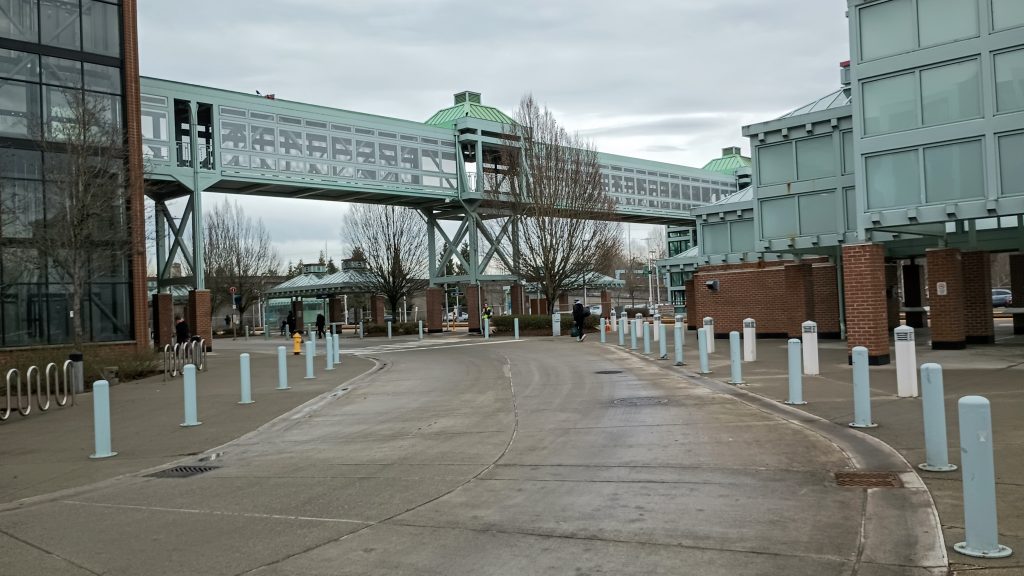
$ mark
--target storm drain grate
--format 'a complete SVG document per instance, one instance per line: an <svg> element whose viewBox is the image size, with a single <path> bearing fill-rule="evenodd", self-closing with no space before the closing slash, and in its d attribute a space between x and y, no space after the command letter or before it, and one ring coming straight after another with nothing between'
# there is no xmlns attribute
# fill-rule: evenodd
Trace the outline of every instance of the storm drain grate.
<svg viewBox="0 0 1024 576"><path fill-rule="evenodd" d="M850 487L883 488L897 488L902 487L902 482L897 474L889 472L835 472L835 478L837 486Z"/></svg>
<svg viewBox="0 0 1024 576"><path fill-rule="evenodd" d="M217 469L219 467L210 466L182 465L163 470L147 475L147 477L162 478L181 478L190 477Z"/></svg>
<svg viewBox="0 0 1024 576"><path fill-rule="evenodd" d="M651 397L635 397L631 398L623 398L617 399L612 403L622 406L645 406L665 404L669 401L665 398Z"/></svg>
<svg viewBox="0 0 1024 576"><path fill-rule="evenodd" d="M615 374L620 374L624 371L620 370L601 370L594 372L597 374L602 374L606 375Z"/></svg>

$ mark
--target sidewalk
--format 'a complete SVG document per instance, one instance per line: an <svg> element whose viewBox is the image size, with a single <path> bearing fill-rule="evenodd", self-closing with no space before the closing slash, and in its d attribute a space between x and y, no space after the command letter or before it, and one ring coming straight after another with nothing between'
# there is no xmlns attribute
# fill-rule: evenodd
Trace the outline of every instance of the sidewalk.
<svg viewBox="0 0 1024 576"><path fill-rule="evenodd" d="M919 330L916 336L917 365L935 361L943 367L949 461L960 466L957 402L963 396L980 394L991 401L1000 543L1013 548L1014 554L1006 559L990 560L967 557L954 551L953 544L964 540L961 470L944 474L916 470L932 494L940 519L951 568L955 574L976 574L980 576L1018 576L1024 573L1024 481L1024 428L1021 415L1024 411L1024 336L1013 336L1009 322L996 320L996 345L972 346L960 351L931 351L926 330ZM896 449L914 467L925 461L921 398L896 398L896 368L894 364L870 367L872 419L879 427L860 430L877 438ZM803 376L803 397L809 404L795 407L845 427L853 420L852 375L845 342L822 340L819 354L821 376ZM760 339L757 346L757 361L743 364L744 390L768 399L782 402L788 395L786 339ZM730 379L729 340L716 339L716 353L710 355L711 379L726 382ZM696 333L690 330L685 337L686 372L696 376L698 362ZM657 345L652 346L651 361L675 371L672 333L669 329L669 361L656 361ZM617 332L608 335L607 346L618 346Z"/></svg>
<svg viewBox="0 0 1024 576"><path fill-rule="evenodd" d="M212 449L252 431L279 416L365 372L374 366L373 361L347 355L333 372L326 372L322 343L315 359L315 380L305 380L305 356L287 355L289 391L277 391L277 369L276 348L282 341L216 339L214 352L208 355L208 369L197 376L198 427L183 428L183 391L181 377L165 379L160 375L111 387L111 410L112 448L118 456L94 461L88 457L94 451L92 394L78 394L75 406L54 407L42 414L36 408L27 418L14 414L0 426L0 506L25 498L78 487L155 467ZM250 352L253 404L240 405L239 356L241 352Z"/></svg>

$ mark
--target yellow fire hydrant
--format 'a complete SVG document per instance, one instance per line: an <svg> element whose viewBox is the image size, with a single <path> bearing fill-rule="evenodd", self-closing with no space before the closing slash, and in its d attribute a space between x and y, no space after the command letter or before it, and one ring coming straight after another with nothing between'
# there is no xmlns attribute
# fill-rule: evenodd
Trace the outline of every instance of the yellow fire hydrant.
<svg viewBox="0 0 1024 576"><path fill-rule="evenodd" d="M292 335L293 341L293 355L300 355L302 350L302 345L303 339L301 334L298 330Z"/></svg>

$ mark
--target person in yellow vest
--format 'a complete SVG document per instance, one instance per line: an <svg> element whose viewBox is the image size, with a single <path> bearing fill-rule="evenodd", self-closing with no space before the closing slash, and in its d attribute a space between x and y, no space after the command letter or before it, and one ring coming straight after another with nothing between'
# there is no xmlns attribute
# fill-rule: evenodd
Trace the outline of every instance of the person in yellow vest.
<svg viewBox="0 0 1024 576"><path fill-rule="evenodd" d="M493 333L493 327L490 322L493 316L493 312L491 306L485 302L482 309L481 320L487 319L488 323L488 331ZM484 328L481 324L481 330Z"/></svg>

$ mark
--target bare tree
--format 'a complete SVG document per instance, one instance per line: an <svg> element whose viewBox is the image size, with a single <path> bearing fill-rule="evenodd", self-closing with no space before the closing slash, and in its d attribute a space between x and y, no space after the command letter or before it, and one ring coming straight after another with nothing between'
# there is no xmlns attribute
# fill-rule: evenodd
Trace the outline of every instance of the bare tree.
<svg viewBox="0 0 1024 576"><path fill-rule="evenodd" d="M216 205L205 216L204 254L206 270L206 282L211 294L211 304L215 310L230 299L230 287L236 288L235 294L241 297L237 311L241 317L259 298L264 278L279 267L280 263L276 250L272 246L270 235L260 218L255 220L247 216L239 203L224 199L223 203Z"/></svg>
<svg viewBox="0 0 1024 576"><path fill-rule="evenodd" d="M36 215L13 213L16 219L26 218L31 229L22 244L30 249L34 263L22 263L48 275L51 282L66 287L71 319L71 337L77 347L85 340L83 309L89 301L93 313L116 318L114 311L105 309L101 299L91 294L91 283L104 280L123 282L127 280L128 258L132 251L132 228L128 210L143 208L129 206L126 154L123 133L110 98L69 90L64 92L64 106L53 111L43 125L33 131L33 138L46 159L43 174L45 185L45 220L41 204ZM34 202L27 197L18 199L16 203ZM25 191L14 190L9 196L17 197Z"/></svg>
<svg viewBox="0 0 1024 576"><path fill-rule="evenodd" d="M366 261L366 270L369 276L367 289L385 297L393 313L398 310L403 296L408 296L425 286L428 270L427 253L428 237L426 224L418 212L406 208L383 205L356 205L346 213L342 239L356 249L360 249Z"/></svg>
<svg viewBox="0 0 1024 576"><path fill-rule="evenodd" d="M615 222L615 202L604 192L596 151L591 144L560 127L549 109L539 106L530 94L522 98L514 117L516 124L505 128L506 134L499 165L488 170L490 201L507 208L518 221L519 246L511 272L530 282L538 283L550 306L586 273L593 271L621 244L620 226Z"/></svg>

